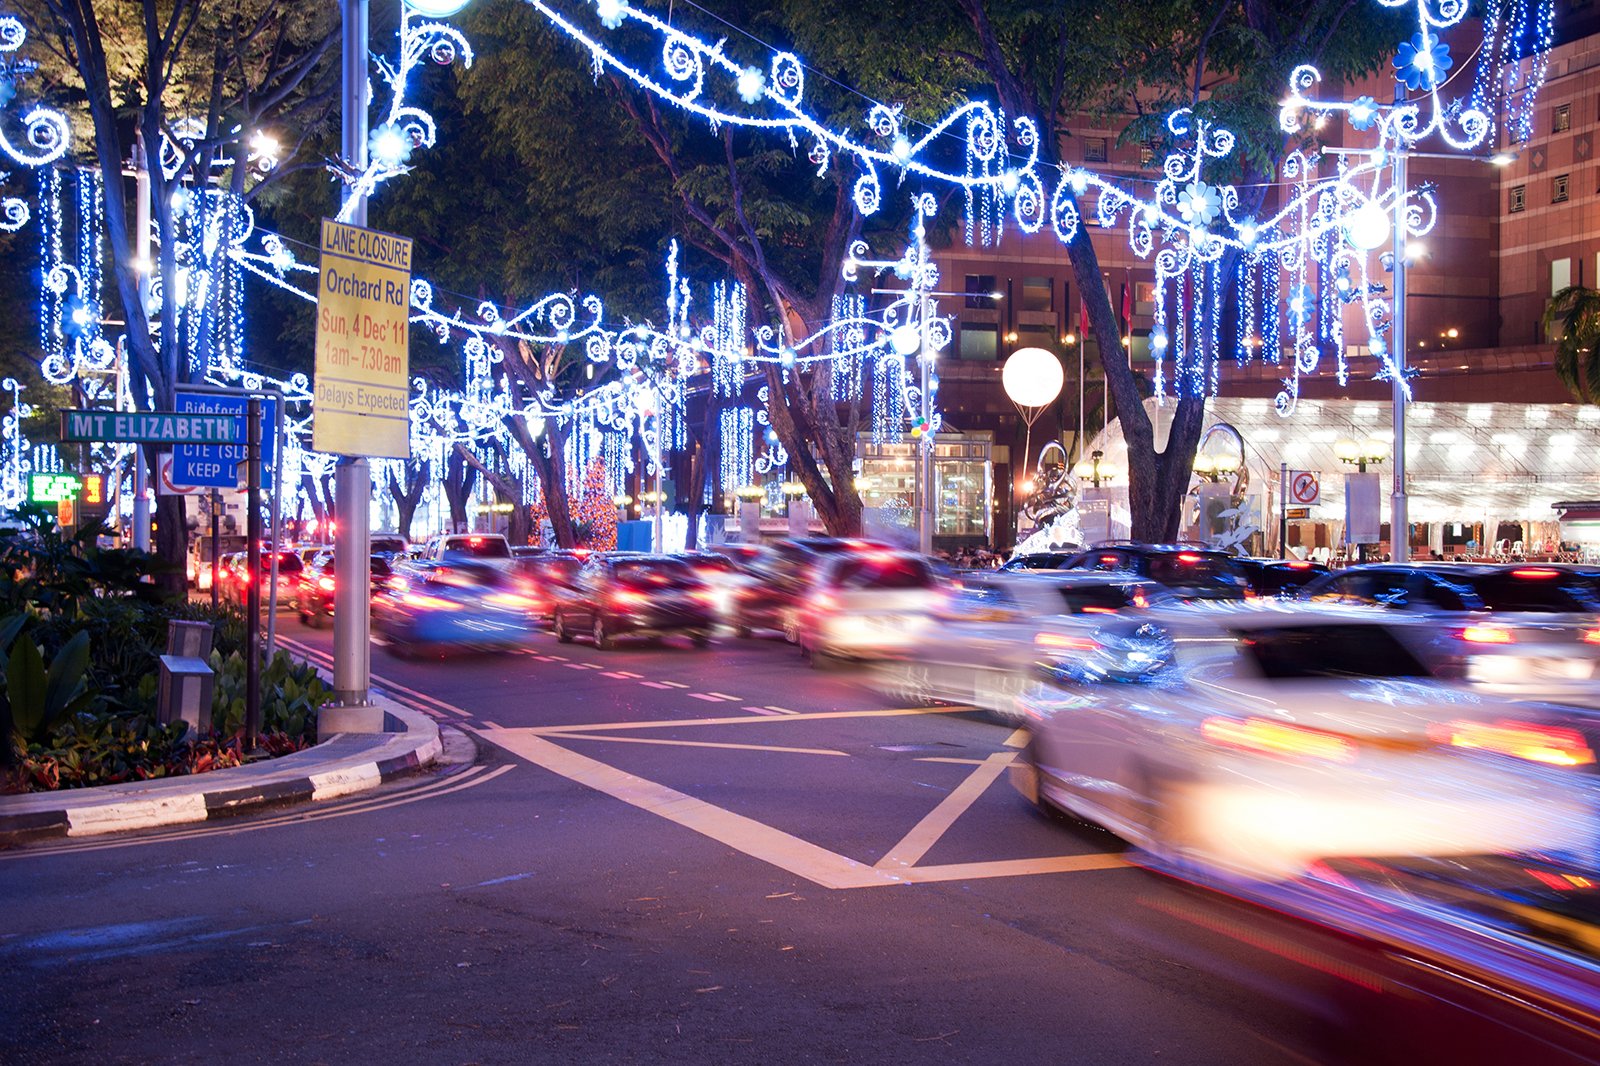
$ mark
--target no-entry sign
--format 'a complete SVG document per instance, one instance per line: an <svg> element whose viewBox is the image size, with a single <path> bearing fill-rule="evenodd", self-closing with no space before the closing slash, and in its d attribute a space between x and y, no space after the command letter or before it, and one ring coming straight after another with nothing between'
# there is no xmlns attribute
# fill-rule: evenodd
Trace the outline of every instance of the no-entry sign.
<svg viewBox="0 0 1600 1066"><path fill-rule="evenodd" d="M1290 501L1294 504L1304 506L1317 505L1320 501L1320 473L1311 471L1290 471Z"/></svg>

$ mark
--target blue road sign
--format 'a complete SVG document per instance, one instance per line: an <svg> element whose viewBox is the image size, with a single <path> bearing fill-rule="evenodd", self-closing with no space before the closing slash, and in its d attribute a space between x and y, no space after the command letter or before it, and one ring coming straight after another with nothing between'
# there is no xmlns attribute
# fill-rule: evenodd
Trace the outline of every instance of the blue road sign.
<svg viewBox="0 0 1600 1066"><path fill-rule="evenodd" d="M234 445L179 445L174 448L172 480L180 485L236 489L243 481L245 472L238 467L246 460L247 446L242 443ZM186 391L180 388L175 394L175 411L186 413L232 414L239 417L241 427L246 419L249 396L243 393L222 393L206 391ZM263 396L261 400L262 489L271 490L275 450L276 398Z"/></svg>

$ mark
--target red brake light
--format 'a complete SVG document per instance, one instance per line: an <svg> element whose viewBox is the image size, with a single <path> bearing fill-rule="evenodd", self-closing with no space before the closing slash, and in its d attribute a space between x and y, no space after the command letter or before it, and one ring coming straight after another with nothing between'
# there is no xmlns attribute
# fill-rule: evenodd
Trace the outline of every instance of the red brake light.
<svg viewBox="0 0 1600 1066"><path fill-rule="evenodd" d="M1200 562L1203 558L1200 554L1191 552L1181 552L1176 556L1179 562L1187 564L1192 564Z"/></svg>
<svg viewBox="0 0 1600 1066"><path fill-rule="evenodd" d="M1134 593L1132 600L1132 604L1135 608L1142 609L1149 607L1149 601L1141 589Z"/></svg>
<svg viewBox="0 0 1600 1066"><path fill-rule="evenodd" d="M1091 638L1045 631L1037 633L1033 639L1036 646L1053 649L1089 652L1098 650L1100 646L1098 642Z"/></svg>
<svg viewBox="0 0 1600 1066"><path fill-rule="evenodd" d="M1088 614L1116 615L1118 613L1116 609L1112 608L1097 606L1085 606L1081 609L1081 613Z"/></svg>
<svg viewBox="0 0 1600 1066"><path fill-rule="evenodd" d="M1103 555L1099 557L1099 563L1106 565L1111 565L1118 561L1116 555Z"/></svg>
<svg viewBox="0 0 1600 1066"><path fill-rule="evenodd" d="M1538 568L1519 568L1512 571L1512 576L1519 578L1532 579L1544 579L1558 577L1560 572L1552 569Z"/></svg>
<svg viewBox="0 0 1600 1066"><path fill-rule="evenodd" d="M469 545L473 547L479 547L483 542L483 538L480 536L473 536L468 538Z"/></svg>
<svg viewBox="0 0 1600 1066"><path fill-rule="evenodd" d="M613 591L611 599L615 606L635 606L642 605L648 602L648 597L644 593L629 589L618 589Z"/></svg>
<svg viewBox="0 0 1600 1066"><path fill-rule="evenodd" d="M1236 719L1223 717L1211 717L1201 724L1201 735L1214 743L1252 753L1294 758L1307 757L1343 763L1356 761L1356 745L1348 739L1334 734L1259 718Z"/></svg>
<svg viewBox="0 0 1600 1066"><path fill-rule="evenodd" d="M330 577L324 576L318 579L318 587L325 591L333 591L335 587L334 579Z"/></svg>
<svg viewBox="0 0 1600 1066"><path fill-rule="evenodd" d="M1595 762L1593 753L1579 732L1573 729L1505 719L1487 723L1460 720L1431 726L1428 733L1435 742L1453 747L1494 752L1545 764L1569 767L1591 765Z"/></svg>
<svg viewBox="0 0 1600 1066"><path fill-rule="evenodd" d="M1600 629L1592 629L1587 631L1583 634L1582 641L1591 644L1600 644Z"/></svg>
<svg viewBox="0 0 1600 1066"><path fill-rule="evenodd" d="M1310 569L1312 564L1305 561L1291 561L1287 563L1289 569L1301 570Z"/></svg>
<svg viewBox="0 0 1600 1066"><path fill-rule="evenodd" d="M1514 632L1501 625L1491 624L1473 624L1458 630L1456 634L1459 639L1470 643L1507 645L1516 643Z"/></svg>

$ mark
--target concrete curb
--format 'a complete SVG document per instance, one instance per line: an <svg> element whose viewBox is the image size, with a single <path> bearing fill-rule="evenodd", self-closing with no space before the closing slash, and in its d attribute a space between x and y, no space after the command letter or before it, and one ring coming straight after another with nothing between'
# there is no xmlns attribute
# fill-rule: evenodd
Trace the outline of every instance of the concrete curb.
<svg viewBox="0 0 1600 1066"><path fill-rule="evenodd" d="M372 789L389 780L432 764L444 750L437 721L374 692L371 701L382 708L390 731L380 734L336 734L308 750L257 764L162 780L0 797L0 845L58 837L78 837L212 820L288 804L332 799Z"/></svg>

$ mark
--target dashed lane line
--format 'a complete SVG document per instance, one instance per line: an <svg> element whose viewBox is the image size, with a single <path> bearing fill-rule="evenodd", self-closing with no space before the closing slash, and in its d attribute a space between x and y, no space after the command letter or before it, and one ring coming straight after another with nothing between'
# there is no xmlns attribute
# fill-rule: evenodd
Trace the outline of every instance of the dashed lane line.
<svg viewBox="0 0 1600 1066"><path fill-rule="evenodd" d="M756 706L745 706L743 709L748 712L766 716L770 716L778 714L778 712L769 708Z"/></svg>
<svg viewBox="0 0 1600 1066"><path fill-rule="evenodd" d="M794 712L782 718L723 717L658 721L635 721L544 726L508 731L544 736L576 732L620 731L741 724L762 724L801 720L822 720L844 718L887 717L932 714L963 713L974 709L969 706L922 707L856 711Z"/></svg>
<svg viewBox="0 0 1600 1066"><path fill-rule="evenodd" d="M848 752L832 749L769 745L745 744L726 742L690 741L649 737L609 736L601 734L569 733L563 735L563 740L580 740L699 748L848 757Z"/></svg>
<svg viewBox="0 0 1600 1066"><path fill-rule="evenodd" d="M662 683L667 687L679 689L687 689L690 687L688 684L670 681L667 681Z"/></svg>

